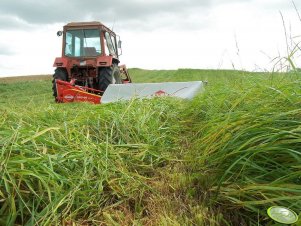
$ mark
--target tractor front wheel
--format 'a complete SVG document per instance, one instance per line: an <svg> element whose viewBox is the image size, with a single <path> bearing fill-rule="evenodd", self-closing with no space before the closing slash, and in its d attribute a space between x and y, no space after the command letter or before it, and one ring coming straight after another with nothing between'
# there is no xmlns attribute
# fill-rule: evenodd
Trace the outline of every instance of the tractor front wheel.
<svg viewBox="0 0 301 226"><path fill-rule="evenodd" d="M56 102L57 100L57 91L56 84L55 80L58 79L63 81L67 81L67 74L65 69L63 68L56 68L53 77L52 83L53 83L52 87L53 93L53 97L54 95Z"/></svg>
<svg viewBox="0 0 301 226"><path fill-rule="evenodd" d="M109 85L110 84L122 84L122 81L119 68L118 65L114 64L113 66L109 67L100 68L99 71L99 91L100 89L103 93Z"/></svg>

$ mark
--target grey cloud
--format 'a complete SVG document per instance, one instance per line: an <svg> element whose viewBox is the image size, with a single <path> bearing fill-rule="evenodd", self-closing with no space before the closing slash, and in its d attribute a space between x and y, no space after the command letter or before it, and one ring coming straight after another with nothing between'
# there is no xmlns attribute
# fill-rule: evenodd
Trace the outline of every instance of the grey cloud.
<svg viewBox="0 0 301 226"><path fill-rule="evenodd" d="M259 8L263 8L269 10L281 11L282 10L294 9L294 6L292 1L274 0L273 1L267 0L253 0L253 3L259 7ZM301 4L297 4L299 3L296 1L294 1L297 8L301 7Z"/></svg>
<svg viewBox="0 0 301 226"><path fill-rule="evenodd" d="M0 18L0 28L14 28L19 29L28 26L38 27L44 24L59 23L66 23L72 21L99 20L110 26L116 20L120 27L127 27L131 26L135 29L140 30L149 30L158 27L178 27L172 22L176 20L180 27L185 27L185 29L192 29L193 27L202 25L206 26L206 16L211 8L221 4L228 4L232 2L256 2L260 0L167 0L163 1L157 0L100 0L89 0L85 1L81 0L50 0L46 1L26 0L19 1L17 0L1 0L0 5L0 15L6 15ZM205 21L187 21L191 14L202 15Z"/></svg>
<svg viewBox="0 0 301 226"><path fill-rule="evenodd" d="M150 21L159 17L172 15L176 13L181 21L181 17L185 18L191 11L197 8L204 8L210 5L210 1L188 0L184 1L178 0L156 1L130 0L126 1L118 0L108 0L102 1L96 0L84 1L80 0L66 1L59 0L41 1L25 0L21 1L13 0L1 0L0 5L0 13L16 20L4 20L0 18L0 27L17 27L24 26L21 24L30 24L37 25L55 23L65 23L71 21L78 21L85 20L88 18L94 19L95 18L104 22L111 22L115 20L121 21L122 25L124 23L136 21Z"/></svg>
<svg viewBox="0 0 301 226"><path fill-rule="evenodd" d="M8 30L19 29L21 30L31 28L34 26L30 24L25 21L14 15L9 15L3 14L1 15L0 16L0 30Z"/></svg>
<svg viewBox="0 0 301 226"><path fill-rule="evenodd" d="M15 54L15 52L11 49L7 47L6 46L8 45L0 44L0 56L9 56Z"/></svg>

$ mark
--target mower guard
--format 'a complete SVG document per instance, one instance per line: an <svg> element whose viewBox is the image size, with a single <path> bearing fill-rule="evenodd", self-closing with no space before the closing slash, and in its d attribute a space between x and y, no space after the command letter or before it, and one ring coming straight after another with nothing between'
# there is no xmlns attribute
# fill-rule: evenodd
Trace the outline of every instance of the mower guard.
<svg viewBox="0 0 301 226"><path fill-rule="evenodd" d="M98 95L101 91L91 88L74 85L74 81L68 82L56 79L55 81L56 83L57 94L56 101L60 103L73 102L88 102L96 104L99 104L102 96Z"/></svg>
<svg viewBox="0 0 301 226"><path fill-rule="evenodd" d="M118 84L112 84L108 86L101 99L101 103L107 103L125 100L129 100L133 98L150 98L158 96L168 96L177 97L185 99L192 99L195 95L203 90L204 83L201 81L195 81L193 82L177 82L155 83L140 83Z"/></svg>

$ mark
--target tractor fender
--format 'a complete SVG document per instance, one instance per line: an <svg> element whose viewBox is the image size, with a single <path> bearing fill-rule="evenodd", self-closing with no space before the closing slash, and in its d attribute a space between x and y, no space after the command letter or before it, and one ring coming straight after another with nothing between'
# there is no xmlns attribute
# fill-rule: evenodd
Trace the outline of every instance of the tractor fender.
<svg viewBox="0 0 301 226"><path fill-rule="evenodd" d="M66 68L68 63L68 59L67 59L63 57L56 57L54 62L53 67L62 67Z"/></svg>
<svg viewBox="0 0 301 226"><path fill-rule="evenodd" d="M117 60L119 64L119 60L118 60L114 58L112 57L114 56L100 56L102 57L98 57L97 60L97 67L109 67L113 65L114 61L116 61Z"/></svg>

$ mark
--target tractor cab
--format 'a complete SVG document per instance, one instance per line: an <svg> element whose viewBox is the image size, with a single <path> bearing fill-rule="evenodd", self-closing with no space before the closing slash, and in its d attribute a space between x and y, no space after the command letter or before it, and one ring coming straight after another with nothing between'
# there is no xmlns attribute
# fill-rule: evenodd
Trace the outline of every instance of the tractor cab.
<svg viewBox="0 0 301 226"><path fill-rule="evenodd" d="M86 23L83 22L79 23L70 23L64 26L64 31L60 31L56 34L59 36L63 35L63 49L62 55L68 57L93 57L102 55L103 56L111 56L116 59L118 59L118 49L116 37L115 33L102 24L98 22L88 22ZM120 43L118 48L121 48Z"/></svg>

